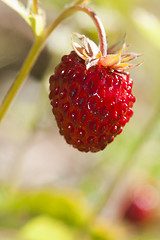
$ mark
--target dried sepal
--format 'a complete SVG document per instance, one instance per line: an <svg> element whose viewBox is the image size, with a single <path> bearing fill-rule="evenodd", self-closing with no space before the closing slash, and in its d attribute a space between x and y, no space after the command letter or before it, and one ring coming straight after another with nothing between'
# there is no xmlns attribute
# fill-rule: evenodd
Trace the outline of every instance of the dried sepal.
<svg viewBox="0 0 160 240"><path fill-rule="evenodd" d="M125 34L122 39L117 42L110 47L108 48L107 53L108 54L114 54L120 51L125 43L126 39L126 34Z"/></svg>
<svg viewBox="0 0 160 240"><path fill-rule="evenodd" d="M118 55L108 55L105 57L101 57L103 58L99 59L99 64L105 67L111 67L116 65L120 63L120 56Z"/></svg>
<svg viewBox="0 0 160 240"><path fill-rule="evenodd" d="M73 42L73 39L71 39L72 46L75 52L76 52L78 56L84 60L87 60L87 57L84 53L85 49L82 47L77 43Z"/></svg>
<svg viewBox="0 0 160 240"><path fill-rule="evenodd" d="M110 68L112 70L116 70L122 72L126 70L134 68L142 64L142 63L135 64L131 64L130 61L134 60L139 57L141 56L141 54L133 53L124 53L128 47L129 46L125 44L125 36L118 42L108 49L107 54L106 56L102 56L102 54L99 47L92 41L84 35L81 35L77 33L73 34L78 38L81 43L81 45L75 42L71 39L72 44L73 48L79 57L83 59L85 61L86 67L87 69L97 64L102 66L106 68Z"/></svg>
<svg viewBox="0 0 160 240"><path fill-rule="evenodd" d="M121 62L128 62L134 60L139 57L143 55L142 54L132 53L125 53L121 55Z"/></svg>
<svg viewBox="0 0 160 240"><path fill-rule="evenodd" d="M80 51L80 55L85 55L81 58L85 60L87 58L85 57L92 58L96 58L98 53L100 52L100 51L97 45L92 41L84 35L81 35L77 33L72 34L75 36L81 41L82 45L82 46L73 41L73 39L71 39L72 43L72 45L77 54L78 54L78 56Z"/></svg>
<svg viewBox="0 0 160 240"><path fill-rule="evenodd" d="M83 44L81 45L73 41L73 38L71 38L71 41L73 49L74 49L78 56L84 60L85 60L86 65L87 69L92 66L97 64L98 61L101 56L101 53L97 45L92 41L84 35L81 35L77 33L72 34L77 37L80 41Z"/></svg>

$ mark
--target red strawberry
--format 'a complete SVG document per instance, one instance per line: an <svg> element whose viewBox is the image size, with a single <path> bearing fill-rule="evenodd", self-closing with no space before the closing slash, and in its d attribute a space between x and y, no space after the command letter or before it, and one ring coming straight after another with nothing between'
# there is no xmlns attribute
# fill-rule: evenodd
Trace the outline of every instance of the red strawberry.
<svg viewBox="0 0 160 240"><path fill-rule="evenodd" d="M134 188L131 194L130 194L124 215L124 218L132 222L143 223L147 221L152 219L155 215L156 210L159 202L158 192L157 191L153 186L149 185L142 185L135 189Z"/></svg>
<svg viewBox="0 0 160 240"><path fill-rule="evenodd" d="M55 74L50 77L50 95L49 95L54 114L61 134L65 137L66 141L74 147L81 151L87 152L89 151L96 152L105 148L108 143L112 142L117 135L121 133L124 126L129 120L133 113L132 108L135 98L131 92L132 88L132 81L128 73L123 70L128 69L134 66L125 62L132 60L139 55L133 54L122 54L123 50L119 53L115 54L109 54L102 58L99 48L90 40L83 35L82 36L78 34L79 39L83 41L84 48L74 42L73 45L74 50L68 55L63 56L60 63L55 70Z"/></svg>

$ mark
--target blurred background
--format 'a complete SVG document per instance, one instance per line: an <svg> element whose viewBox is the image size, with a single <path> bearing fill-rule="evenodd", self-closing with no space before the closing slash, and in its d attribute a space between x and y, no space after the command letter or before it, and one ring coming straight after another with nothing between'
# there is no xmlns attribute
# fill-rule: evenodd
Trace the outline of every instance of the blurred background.
<svg viewBox="0 0 160 240"><path fill-rule="evenodd" d="M6 240L10 239L33 240L64 240L77 239L77 235L81 232L93 208L102 202L105 194L112 189L112 185L118 174L122 165L127 161L131 162L122 177L117 180L114 190L105 204L103 209L95 219L87 234L79 239L112 240L120 239L141 240L160 240L160 234L160 150L160 101L159 97L160 85L160 0L95 0L89 5L101 19L105 27L109 46L121 39L126 32L126 41L129 46L129 51L144 54L139 61L144 61L142 66L130 71L130 75L133 80L133 92L136 97L136 102L134 106L134 115L121 134L104 151L96 153L82 153L68 145L58 131L48 98L49 76L54 73L54 69L63 55L67 54L72 50L70 38L73 31L86 35L98 44L98 40L95 27L91 19L83 13L77 13L63 22L53 33L49 38L29 77L21 89L4 119L0 125L0 239ZM29 27L19 15L0 1L0 102L1 102L18 73L28 52L34 40L33 34ZM46 11L46 21L48 26L70 1L60 0L40 0L40 6ZM28 1L22 1L26 5Z"/></svg>

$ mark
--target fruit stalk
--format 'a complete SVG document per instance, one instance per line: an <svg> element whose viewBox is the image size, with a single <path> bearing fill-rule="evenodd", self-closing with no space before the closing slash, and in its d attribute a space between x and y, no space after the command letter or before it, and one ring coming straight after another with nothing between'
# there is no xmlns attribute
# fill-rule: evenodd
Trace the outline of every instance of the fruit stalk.
<svg viewBox="0 0 160 240"><path fill-rule="evenodd" d="M35 42L32 47L29 54L22 67L18 75L13 84L6 95L0 107L0 123L1 121L5 115L12 101L23 83L25 79L28 75L33 66L41 51L48 37L61 22L70 16L74 13L78 11L82 11L88 14L94 21L97 27L99 35L99 38L102 54L105 55L107 50L107 44L105 36L105 31L102 24L100 20L97 16L92 10L85 6L77 5L73 5L73 6L65 8L63 11L43 33L43 35L35 39ZM37 6L38 2L37 0L34 1L35 6Z"/></svg>
<svg viewBox="0 0 160 240"><path fill-rule="evenodd" d="M38 14L38 7L39 9L38 4L38 0L33 0L33 12L34 14Z"/></svg>
<svg viewBox="0 0 160 240"><path fill-rule="evenodd" d="M97 28L99 40L100 48L103 57L107 55L107 46L106 35L104 27L101 21L97 15L96 15L94 11L84 5L76 5L65 9L54 22L50 25L46 31L45 36L46 39L50 34L57 26L59 23L67 18L75 12L77 11L81 11L84 12L91 17L95 24Z"/></svg>
<svg viewBox="0 0 160 240"><path fill-rule="evenodd" d="M9 90L1 105L0 110L0 121L2 120L10 105L13 99L20 88L22 84L23 84L25 79L35 62L40 52L42 47L42 43L40 39L37 39L33 45L28 56L21 69L21 70L18 75L16 79Z"/></svg>

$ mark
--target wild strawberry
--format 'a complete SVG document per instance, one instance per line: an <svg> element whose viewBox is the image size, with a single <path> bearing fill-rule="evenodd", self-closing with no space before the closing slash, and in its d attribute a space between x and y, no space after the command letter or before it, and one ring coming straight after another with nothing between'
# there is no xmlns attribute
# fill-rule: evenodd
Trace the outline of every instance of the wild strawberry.
<svg viewBox="0 0 160 240"><path fill-rule="evenodd" d="M108 143L112 142L117 135L121 133L123 128L133 114L132 108L135 101L135 96L131 93L132 89L132 81L129 75L125 70L132 68L134 66L126 62L136 58L139 54L127 53L123 53L125 47L124 45L120 52L114 52L119 45L118 43L109 49L107 55L103 57L99 48L96 44L83 35L75 34L83 42L83 47L72 41L72 43L74 50L68 55L63 56L59 65L55 69L55 74L50 77L50 94L49 96L53 110L60 132L69 144L81 151L88 152L88 151L95 152L102 150L106 147Z"/></svg>
<svg viewBox="0 0 160 240"><path fill-rule="evenodd" d="M155 213L158 206L159 201L158 192L153 186L149 185L142 185L132 190L132 192L129 196L128 201L127 199L127 204L125 204L126 208L124 212L124 218L132 222L137 223L143 223L148 221L154 218L155 217Z"/></svg>

